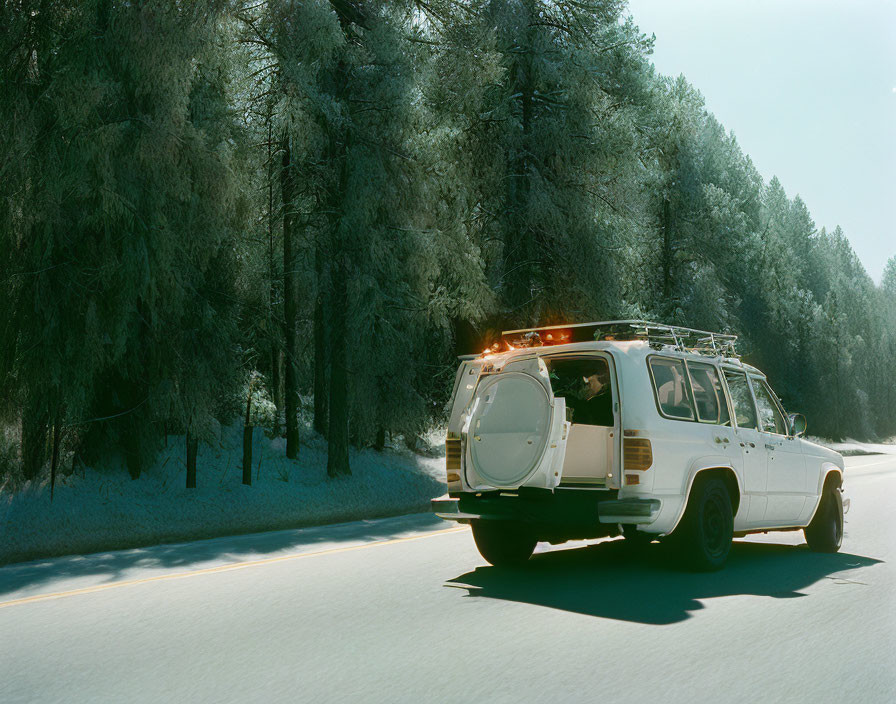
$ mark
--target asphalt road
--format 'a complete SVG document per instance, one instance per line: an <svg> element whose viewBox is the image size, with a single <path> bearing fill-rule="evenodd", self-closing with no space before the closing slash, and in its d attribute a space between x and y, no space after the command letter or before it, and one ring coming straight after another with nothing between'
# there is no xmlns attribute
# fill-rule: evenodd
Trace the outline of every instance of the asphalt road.
<svg viewBox="0 0 896 704"><path fill-rule="evenodd" d="M525 569L508 571L485 566L468 533L423 515L44 561L0 568L0 702L330 702L761 702L896 702L896 456L870 456L847 459L846 491L851 500L842 552L830 556L808 552L801 533L777 533L736 541L726 570L711 575L679 572L659 545L634 558L618 540L540 548Z"/></svg>

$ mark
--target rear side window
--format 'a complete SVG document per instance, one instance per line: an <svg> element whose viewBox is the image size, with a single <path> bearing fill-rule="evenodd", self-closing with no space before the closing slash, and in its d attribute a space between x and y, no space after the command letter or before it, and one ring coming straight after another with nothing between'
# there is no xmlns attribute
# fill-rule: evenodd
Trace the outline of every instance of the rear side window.
<svg viewBox="0 0 896 704"><path fill-rule="evenodd" d="M731 424L725 398L717 371L712 365L703 363L689 361L687 365L691 381L698 419L702 422L725 425Z"/></svg>
<svg viewBox="0 0 896 704"><path fill-rule="evenodd" d="M688 386L684 364L681 360L659 357L650 357L649 362L657 403L663 415L676 419L687 420L694 420L695 416L693 404Z"/></svg>
<svg viewBox="0 0 896 704"><path fill-rule="evenodd" d="M751 378L751 380L757 403L760 426L760 429L766 432L783 435L787 434L785 422L783 417L777 405L772 398L769 390L766 384L760 379Z"/></svg>
<svg viewBox="0 0 896 704"><path fill-rule="evenodd" d="M738 427L758 429L756 411L745 373L725 369L724 373L728 387Z"/></svg>

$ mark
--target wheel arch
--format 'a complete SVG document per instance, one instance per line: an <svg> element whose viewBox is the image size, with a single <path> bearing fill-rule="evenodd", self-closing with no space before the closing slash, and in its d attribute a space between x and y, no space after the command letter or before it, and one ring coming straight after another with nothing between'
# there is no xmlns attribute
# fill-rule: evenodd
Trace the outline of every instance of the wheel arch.
<svg viewBox="0 0 896 704"><path fill-rule="evenodd" d="M838 489L842 489L843 477L843 473L840 467L833 463L825 462L822 466L822 470L819 474L819 482L813 510L807 520L806 526L814 519L819 507L826 488L831 485Z"/></svg>
<svg viewBox="0 0 896 704"><path fill-rule="evenodd" d="M843 473L840 467L833 463L825 462L822 466L820 474L820 479L818 487L818 492L820 496L829 483L835 483L835 488L842 488L843 478Z"/></svg>
<svg viewBox="0 0 896 704"><path fill-rule="evenodd" d="M736 516L740 506L741 498L743 492L739 476L731 464L724 462L705 462L697 461L689 473L683 502L675 521L672 530L677 528L687 508L694 486L711 478L718 478L724 481L730 497L732 506L732 516Z"/></svg>

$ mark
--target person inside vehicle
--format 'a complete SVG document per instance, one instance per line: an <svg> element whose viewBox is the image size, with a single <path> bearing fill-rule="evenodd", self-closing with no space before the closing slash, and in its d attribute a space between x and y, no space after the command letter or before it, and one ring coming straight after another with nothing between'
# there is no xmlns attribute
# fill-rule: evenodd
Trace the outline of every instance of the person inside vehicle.
<svg viewBox="0 0 896 704"><path fill-rule="evenodd" d="M608 370L605 366L581 378L581 385L572 395L572 400L567 396L567 401L574 409L572 422L582 424L605 426L613 426L613 419L612 396Z"/></svg>

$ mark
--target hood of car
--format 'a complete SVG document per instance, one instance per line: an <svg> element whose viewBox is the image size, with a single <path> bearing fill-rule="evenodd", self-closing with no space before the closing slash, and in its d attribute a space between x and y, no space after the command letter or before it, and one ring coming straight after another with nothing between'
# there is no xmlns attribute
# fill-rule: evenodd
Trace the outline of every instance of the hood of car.
<svg viewBox="0 0 896 704"><path fill-rule="evenodd" d="M844 462L841 454L831 449L805 439L800 438L803 446L804 456L813 457L832 462L842 469L844 468Z"/></svg>

